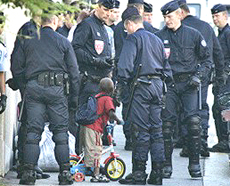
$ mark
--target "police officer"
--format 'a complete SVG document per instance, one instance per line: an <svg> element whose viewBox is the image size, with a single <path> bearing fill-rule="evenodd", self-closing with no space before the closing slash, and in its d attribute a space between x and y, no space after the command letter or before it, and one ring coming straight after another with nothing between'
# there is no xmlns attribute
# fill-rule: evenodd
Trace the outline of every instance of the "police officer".
<svg viewBox="0 0 230 186"><path fill-rule="evenodd" d="M72 47L68 40L59 34L55 32L58 23L58 19L56 16L47 14L42 20L42 27L39 34L34 35L30 40L24 40L24 44L19 46L16 57L17 57L17 62L11 67L15 78L19 77L23 77L26 83L25 90L25 99L27 118L27 131L26 142L23 150L24 154L23 159L23 173L21 178L19 184L34 185L36 180L34 168L38 160L40 151L39 148L39 143L41 139L41 135L44 128L44 123L47 115L50 123L49 128L53 133L53 137L52 138L55 143L54 153L57 161L60 167L60 172L58 177L60 185L72 184L72 177L69 171L70 167L69 160L68 133L68 104L64 89L67 84L66 82L69 77L70 88L71 106L76 108L77 104L77 98L79 86L79 74L78 67L74 52Z"/></svg>
<svg viewBox="0 0 230 186"><path fill-rule="evenodd" d="M222 51L218 40L211 26L206 22L201 20L194 16L190 15L190 11L186 3L186 0L177 0L180 6L182 14L182 23L196 29L201 33L205 40L210 51L210 56L208 60L213 64L213 68L215 68L215 73L216 77L215 77L218 82L219 86L224 83L223 81L224 59ZM201 135L201 156L208 157L210 156L208 148L208 144L207 141L208 137L208 133L209 123L208 125L209 117L209 107L206 101L207 101L207 94L211 76L214 69L209 70L211 71L206 71L206 72L205 76L201 78L202 82L202 108L199 112L201 119L202 132ZM186 148L185 147L181 153L182 156L188 156Z"/></svg>
<svg viewBox="0 0 230 186"><path fill-rule="evenodd" d="M7 98L5 90L5 73L8 69L8 67L7 62L8 64L7 57L7 52L6 47L0 40L0 94L1 92L0 101L0 114L1 114L5 111L6 107L6 102ZM4 27L5 23L5 19L4 14L1 10L0 12L0 35L2 34Z"/></svg>
<svg viewBox="0 0 230 186"><path fill-rule="evenodd" d="M164 151L161 114L163 90L163 83L161 78L165 75L171 77L172 73L164 52L164 46L158 37L144 29L142 16L139 13L135 7L129 7L122 13L122 20L128 33L127 39L124 40L124 44L122 50L118 64L118 82L124 87L123 90L127 91L128 87L134 84L138 84L134 90L133 99L131 100L130 117L132 132L133 147L132 158L132 174L119 181L121 184L142 185L146 184L146 162L148 159L148 155L149 149L151 154L152 170L148 182L149 184L162 185L162 169L164 158ZM133 79L136 82L132 82Z"/></svg>
<svg viewBox="0 0 230 186"><path fill-rule="evenodd" d="M215 121L217 135L218 139L218 143L211 148L210 151L215 152L230 152L229 145L228 147L227 123L222 121L221 112L221 111L226 108L222 106L218 100L226 94L230 93L230 80L229 76L230 68L230 27L228 23L228 13L225 5L219 4L215 4L211 10L212 15L214 24L218 27L218 39L220 43L223 53L224 56L225 70L227 76L226 85L223 86L225 87L215 87L214 94L214 99L213 114ZM218 86L218 81L217 84Z"/></svg>
<svg viewBox="0 0 230 186"><path fill-rule="evenodd" d="M24 79L22 76L15 78L15 71L13 70L12 69L15 64L17 65L18 61L17 62L18 49L23 46L25 40L33 38L34 34L36 34L39 28L40 28L41 20L41 12L37 12L37 14L34 14L31 20L22 25L17 34L16 40L15 41L13 50L11 56L11 69L13 77L12 79L7 80L8 86L14 90L20 89L21 98L23 99L24 95L24 83L25 85ZM18 150L18 162L19 164L17 168L17 174L18 172L17 178L21 178L23 169L23 154L24 156L23 149L25 144L27 129L26 125L27 121L27 116L25 107L26 107L25 103L24 106L20 108L22 113L21 118L21 125L19 126L18 135L18 140L17 144ZM37 166L35 166L36 174L37 178L46 178L51 177L47 174L43 173L41 169ZM19 104L20 106L23 104Z"/></svg>
<svg viewBox="0 0 230 186"><path fill-rule="evenodd" d="M188 169L191 177L201 177L201 173L199 161L200 139L200 119L198 115L198 89L202 75L206 73L206 69L212 68L209 60L208 59L210 54L207 45L200 32L190 27L181 24L181 11L177 2L171 1L163 6L161 9L166 25L162 30L156 33L162 40L173 72L174 84L168 87L168 91L166 95L166 108L162 111L163 130L166 160L164 170L164 177L170 178L172 173L172 156L173 146L172 142L173 126L177 120L178 114L176 111L177 106L181 101L184 118L183 123L187 125L188 131L189 158L189 164ZM200 67L198 69L198 62Z"/></svg>
<svg viewBox="0 0 230 186"><path fill-rule="evenodd" d="M112 28L114 32L116 26L117 25L115 25L120 17L120 8L119 10L120 6L120 1L116 0L115 0L115 4L114 8L109 17L106 23L107 25L108 26Z"/></svg>
<svg viewBox="0 0 230 186"><path fill-rule="evenodd" d="M115 69L118 62L119 58L122 48L124 39L127 37L127 32L125 32L125 29L122 21L117 24L114 33L115 45ZM125 150L131 150L132 144L131 139L130 126L128 121L125 121L125 123L123 126L123 131L125 135L126 141L125 146ZM144 1L142 0L129 0L128 3L128 7L131 6L133 6L137 8L141 16L143 16L144 8ZM127 104L128 97L127 93L124 92L124 93L125 94L121 95L121 101L123 104L122 111L123 119L126 114L127 107L128 103ZM144 22L144 28L149 31L153 33L157 31L157 29L155 28L147 22ZM114 75L116 80L116 69L114 71L113 77Z"/></svg>
<svg viewBox="0 0 230 186"><path fill-rule="evenodd" d="M152 4L144 2L144 11L143 20L149 23L150 24L152 24L153 20L153 15L152 10L153 12Z"/></svg>
<svg viewBox="0 0 230 186"><path fill-rule="evenodd" d="M95 13L89 17L85 19L79 24L78 24L76 30L75 28L72 44L78 61L81 74L84 74L82 82L81 89L79 97L79 104L81 105L87 101L88 97L99 92L99 83L102 78L106 77L111 76L112 72L111 49L108 34L104 25L105 21L107 20L110 15L111 10L114 8L115 2L114 0L98 0L98 6L95 10ZM80 154L78 146L79 142L76 142L76 148L75 150L77 154Z"/></svg>

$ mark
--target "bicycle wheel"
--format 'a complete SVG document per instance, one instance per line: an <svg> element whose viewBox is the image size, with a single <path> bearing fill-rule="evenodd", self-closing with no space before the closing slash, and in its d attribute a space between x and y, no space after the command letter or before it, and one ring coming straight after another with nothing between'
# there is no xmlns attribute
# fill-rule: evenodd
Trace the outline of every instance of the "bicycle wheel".
<svg viewBox="0 0 230 186"><path fill-rule="evenodd" d="M111 158L105 165L105 169L104 167L106 177L113 181L116 181L123 177L123 174L124 176L126 170L126 166L123 160L119 158L116 158L116 163L114 158Z"/></svg>

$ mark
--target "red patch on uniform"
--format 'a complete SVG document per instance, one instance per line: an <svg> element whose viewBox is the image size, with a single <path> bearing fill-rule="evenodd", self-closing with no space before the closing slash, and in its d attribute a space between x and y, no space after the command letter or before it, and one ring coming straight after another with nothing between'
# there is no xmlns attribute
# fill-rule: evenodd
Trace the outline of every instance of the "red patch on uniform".
<svg viewBox="0 0 230 186"><path fill-rule="evenodd" d="M104 41L99 40L95 40L95 44L94 45L96 46L94 46L97 53L97 54L101 54L103 52L104 48Z"/></svg>

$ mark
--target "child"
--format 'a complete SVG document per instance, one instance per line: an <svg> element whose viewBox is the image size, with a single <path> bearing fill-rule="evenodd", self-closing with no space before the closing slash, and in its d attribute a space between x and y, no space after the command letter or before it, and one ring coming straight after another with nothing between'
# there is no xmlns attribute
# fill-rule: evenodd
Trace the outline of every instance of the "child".
<svg viewBox="0 0 230 186"><path fill-rule="evenodd" d="M100 161L102 153L102 140L101 138L103 134L103 129L107 123L109 119L117 121L118 124L122 123L121 122L117 117L115 114L115 108L113 103L113 99L109 96L113 94L114 88L114 86L113 81L109 78L103 78L100 82L99 87L100 85L100 93L96 95L98 105L97 106L97 114L102 114L102 116L97 119L94 123L89 125L81 126L81 133L83 142L84 152L85 152L84 161L86 167L94 167L94 171L93 176L90 181L93 182L109 182L109 181L105 176L100 174Z"/></svg>

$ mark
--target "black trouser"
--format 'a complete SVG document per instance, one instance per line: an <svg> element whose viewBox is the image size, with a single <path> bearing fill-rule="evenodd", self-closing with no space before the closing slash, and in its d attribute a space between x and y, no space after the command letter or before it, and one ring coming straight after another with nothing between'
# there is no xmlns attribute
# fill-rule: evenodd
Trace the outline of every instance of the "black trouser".
<svg viewBox="0 0 230 186"><path fill-rule="evenodd" d="M64 95L64 91L63 86L43 86L38 84L37 80L32 80L27 83L25 93L25 98L27 117L27 134L26 141L24 149L24 164L37 164L40 152L39 143L41 139L41 135L44 129L45 122L47 115L50 124L49 127L50 131L53 132L53 140L55 143L55 157L59 165L61 165L69 162L69 157L68 134L67 135L68 127L68 121L69 117L68 112L68 104L66 96Z"/></svg>

